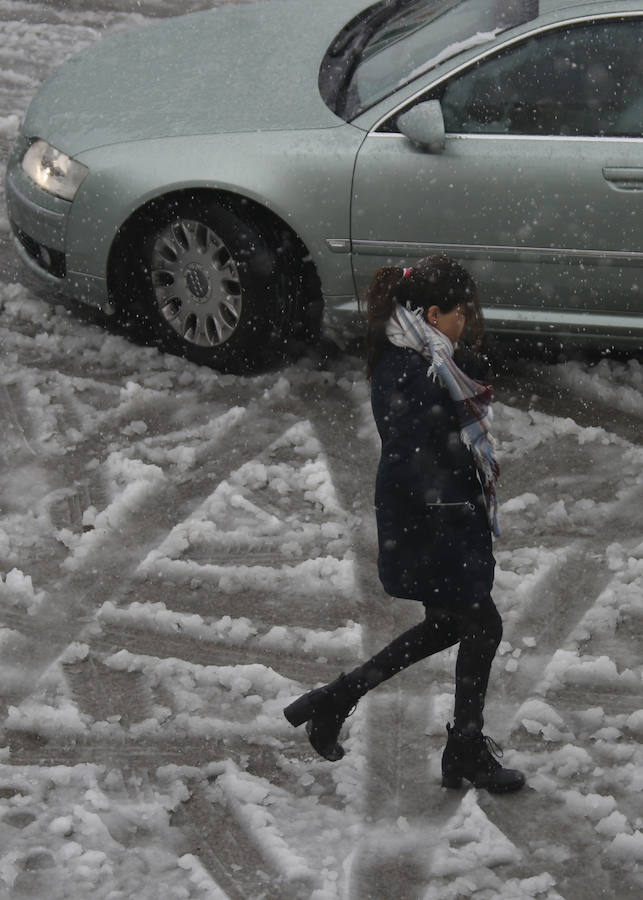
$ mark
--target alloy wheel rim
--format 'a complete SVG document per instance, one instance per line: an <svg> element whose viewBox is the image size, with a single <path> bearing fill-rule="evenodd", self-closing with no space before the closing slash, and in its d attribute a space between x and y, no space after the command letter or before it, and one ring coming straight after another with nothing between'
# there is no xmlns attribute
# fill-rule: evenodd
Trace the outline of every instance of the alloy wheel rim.
<svg viewBox="0 0 643 900"><path fill-rule="evenodd" d="M180 219L172 222L159 233L153 245L151 267L151 278L154 301L159 312L173 331L185 342L201 347L211 348L226 343L238 327L242 312L242 290L237 266L224 242L208 225L192 219Z"/></svg>

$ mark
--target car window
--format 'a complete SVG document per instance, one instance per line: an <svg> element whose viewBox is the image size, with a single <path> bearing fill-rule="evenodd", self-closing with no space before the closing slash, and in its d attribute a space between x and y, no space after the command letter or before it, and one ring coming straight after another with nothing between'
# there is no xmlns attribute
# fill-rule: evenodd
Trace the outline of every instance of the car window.
<svg viewBox="0 0 643 900"><path fill-rule="evenodd" d="M599 21L546 33L529 39L520 45L481 62L446 85L441 97L446 132L567 136L643 136L643 19Z"/></svg>

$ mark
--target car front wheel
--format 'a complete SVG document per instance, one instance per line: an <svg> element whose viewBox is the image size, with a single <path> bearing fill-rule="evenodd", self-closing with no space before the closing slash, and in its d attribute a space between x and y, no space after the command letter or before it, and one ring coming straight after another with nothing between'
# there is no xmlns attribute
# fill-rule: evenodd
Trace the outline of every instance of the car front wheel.
<svg viewBox="0 0 643 900"><path fill-rule="evenodd" d="M271 348L275 349L283 339L286 300L296 293L293 275L285 270L284 263L274 249L274 236L249 215L241 215L234 207L198 198L180 198L148 209L134 239L129 239L134 264L124 266L136 283L135 300L138 316L164 349L198 363L233 372L249 371L267 360Z"/></svg>

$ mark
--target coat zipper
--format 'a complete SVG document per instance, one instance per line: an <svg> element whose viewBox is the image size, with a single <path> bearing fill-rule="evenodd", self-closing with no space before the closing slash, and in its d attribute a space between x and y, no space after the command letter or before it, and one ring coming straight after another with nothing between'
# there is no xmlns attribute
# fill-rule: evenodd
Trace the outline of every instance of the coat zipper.
<svg viewBox="0 0 643 900"><path fill-rule="evenodd" d="M466 507L468 509L472 511L476 510L475 504L468 500L466 501L440 502L436 503L432 503L426 504L427 507L436 508Z"/></svg>

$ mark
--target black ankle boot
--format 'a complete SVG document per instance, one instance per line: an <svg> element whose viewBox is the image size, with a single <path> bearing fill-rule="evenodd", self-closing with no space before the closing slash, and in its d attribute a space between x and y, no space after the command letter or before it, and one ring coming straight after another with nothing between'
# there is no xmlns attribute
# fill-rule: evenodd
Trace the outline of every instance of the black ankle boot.
<svg viewBox="0 0 643 900"><path fill-rule="evenodd" d="M497 744L480 732L470 735L464 734L447 725L448 739L442 758L442 786L450 788L460 788L464 777L475 787L498 793L516 791L522 788L525 782L525 775L520 771L503 768L496 757L502 757L502 750Z"/></svg>
<svg viewBox="0 0 643 900"><path fill-rule="evenodd" d="M331 761L339 761L344 755L344 749L338 742L339 733L346 718L354 709L358 699L351 691L347 683L346 676L342 673L336 680L320 688L315 689L305 694L284 709L284 715L291 724L296 727L306 722L306 729L310 743L321 756Z"/></svg>

